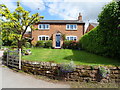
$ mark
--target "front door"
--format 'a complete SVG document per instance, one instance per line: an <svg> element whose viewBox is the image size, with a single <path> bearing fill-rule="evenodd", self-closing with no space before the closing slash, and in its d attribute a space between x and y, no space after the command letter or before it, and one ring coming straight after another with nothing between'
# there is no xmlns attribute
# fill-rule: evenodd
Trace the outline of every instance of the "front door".
<svg viewBox="0 0 120 90"><path fill-rule="evenodd" d="M61 37L58 33L58 35L56 35L56 47L60 47L60 43Z"/></svg>

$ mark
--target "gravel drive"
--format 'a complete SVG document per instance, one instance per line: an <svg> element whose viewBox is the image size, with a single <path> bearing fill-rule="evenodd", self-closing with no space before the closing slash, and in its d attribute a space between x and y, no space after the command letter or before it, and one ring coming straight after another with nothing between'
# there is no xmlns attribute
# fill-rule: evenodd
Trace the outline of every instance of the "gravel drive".
<svg viewBox="0 0 120 90"><path fill-rule="evenodd" d="M70 88L70 86L65 84L54 83L48 82L38 79L35 78L29 75L26 75L21 73L13 72L14 71L6 67L3 67L1 63L1 59L0 61L0 75L2 75L0 78L0 85L2 85L2 88ZM0 57L1 57L3 52L1 50L0 53Z"/></svg>

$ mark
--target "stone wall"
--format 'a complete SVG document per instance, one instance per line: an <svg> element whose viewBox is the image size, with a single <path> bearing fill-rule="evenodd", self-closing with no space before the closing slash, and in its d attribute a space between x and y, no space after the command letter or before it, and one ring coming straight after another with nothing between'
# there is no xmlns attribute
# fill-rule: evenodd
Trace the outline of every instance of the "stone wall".
<svg viewBox="0 0 120 90"><path fill-rule="evenodd" d="M104 78L100 75L99 71L99 67L97 66L86 66L84 65L76 66L76 70L72 72L66 72L68 73L62 72L60 72L60 64L58 64L50 62L34 62L26 61L22 61L22 70L28 73L31 73L35 75L43 75L53 79L61 80L70 81L77 81L84 82L82 81L89 82L120 82L120 65L119 67L111 66L107 66L106 69L107 67L110 71L111 72L107 75L108 76Z"/></svg>

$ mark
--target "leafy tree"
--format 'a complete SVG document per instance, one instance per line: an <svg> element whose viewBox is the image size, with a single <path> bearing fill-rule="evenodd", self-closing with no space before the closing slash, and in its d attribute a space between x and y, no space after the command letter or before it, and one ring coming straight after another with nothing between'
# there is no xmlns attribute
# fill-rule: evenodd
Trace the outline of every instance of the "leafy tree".
<svg viewBox="0 0 120 90"><path fill-rule="evenodd" d="M42 17L43 19L43 16L39 16L39 15L38 13L30 15L30 12L25 10L24 9L20 4L20 2L17 2L17 7L14 12L10 12L10 11L6 6L2 4L1 6L0 4L0 14L1 16L6 18L7 20L7 22L4 22L2 26L2 29L5 34L9 34L8 40L9 39L15 39L18 43L18 48L22 48L22 45L25 38L24 35L28 27L31 27L33 30L33 26L34 24L39 22Z"/></svg>
<svg viewBox="0 0 120 90"><path fill-rule="evenodd" d="M120 58L120 23L119 25L120 21L120 0L119 2L113 1L112 2L106 5L105 6L100 14L99 14L98 18L99 26L95 28L86 34L80 39L80 43L82 44L82 48L83 48L88 51L91 52L102 55L110 57L119 58Z"/></svg>

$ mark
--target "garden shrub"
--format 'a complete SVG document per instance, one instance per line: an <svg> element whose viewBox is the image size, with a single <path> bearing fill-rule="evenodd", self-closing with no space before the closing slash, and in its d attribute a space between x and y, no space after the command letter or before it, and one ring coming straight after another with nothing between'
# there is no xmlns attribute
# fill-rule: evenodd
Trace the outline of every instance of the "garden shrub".
<svg viewBox="0 0 120 90"><path fill-rule="evenodd" d="M28 42L25 42L25 46L26 48L30 48L31 46L32 45Z"/></svg>
<svg viewBox="0 0 120 90"><path fill-rule="evenodd" d="M119 30L120 26L119 23L120 9L119 11L120 6L120 2L116 2L114 1L108 4L104 7L102 12L99 14L98 18L99 26L98 26L90 31L91 32L86 33L80 40L80 45L81 43L82 48L90 52L101 55L114 58L120 58L120 28Z"/></svg>
<svg viewBox="0 0 120 90"><path fill-rule="evenodd" d="M60 65L60 71L65 73L68 72L72 72L76 70L76 66L72 60L70 63L65 63Z"/></svg>
<svg viewBox="0 0 120 90"><path fill-rule="evenodd" d="M105 68L106 67L99 67L99 74L104 78L108 76L109 73L110 75L110 70Z"/></svg>
<svg viewBox="0 0 120 90"><path fill-rule="evenodd" d="M76 41L71 41L65 40L63 43L63 48L66 49L78 49L79 45L80 44Z"/></svg>
<svg viewBox="0 0 120 90"><path fill-rule="evenodd" d="M48 48L52 48L52 40L47 40L49 41L45 41L45 46L43 47Z"/></svg>
<svg viewBox="0 0 120 90"><path fill-rule="evenodd" d="M36 47L44 47L45 45L45 41L37 41Z"/></svg>

